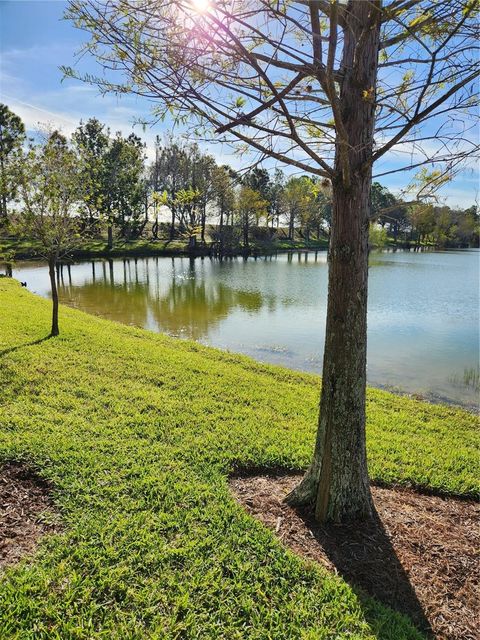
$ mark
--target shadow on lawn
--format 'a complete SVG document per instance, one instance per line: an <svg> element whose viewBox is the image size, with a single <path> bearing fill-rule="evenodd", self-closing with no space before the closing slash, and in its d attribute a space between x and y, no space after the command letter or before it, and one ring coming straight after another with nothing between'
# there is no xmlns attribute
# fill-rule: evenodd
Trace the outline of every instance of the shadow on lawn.
<svg viewBox="0 0 480 640"><path fill-rule="evenodd" d="M377 513L367 523L338 525L332 524L320 526L314 521L313 514L304 510L297 510L297 514L301 517L328 559L346 581L381 602L400 612L409 616L420 631L428 635L432 634L431 626L418 599L407 573L398 558L382 522Z"/></svg>
<svg viewBox="0 0 480 640"><path fill-rule="evenodd" d="M14 352L23 348L36 345L46 341L53 337L49 333L49 335L31 342L19 345L5 349L1 351L0 352L0 357L2 357L10 353Z"/></svg>

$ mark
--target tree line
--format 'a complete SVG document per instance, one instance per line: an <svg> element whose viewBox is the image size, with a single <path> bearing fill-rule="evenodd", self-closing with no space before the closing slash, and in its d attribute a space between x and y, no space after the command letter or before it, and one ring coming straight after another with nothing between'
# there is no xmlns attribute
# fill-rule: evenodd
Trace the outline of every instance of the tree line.
<svg viewBox="0 0 480 640"><path fill-rule="evenodd" d="M182 240L193 250L197 244L207 245L218 254L249 252L252 246L267 246L280 237L290 241L329 240L332 210L331 188L328 181L316 176L301 175L287 176L279 168L271 172L257 166L241 173L227 165L218 163L213 156L203 152L198 145L170 138L163 142L156 136L154 162L147 163L145 143L135 134L124 136L118 132L112 135L108 127L95 118L79 124L69 141L58 132L49 132L66 147L74 160L77 183L69 214L75 217L82 238L106 233L108 248L113 248L114 238L125 241L146 237L151 239ZM420 202L404 202L379 183L374 181L371 191L371 244L380 246L389 242L402 245L472 246L478 244L479 218L476 206L463 210ZM45 140L30 145L21 119L4 105L0 105L0 148L1 222L3 229L24 203L21 176L29 174L32 151L45 145Z"/></svg>

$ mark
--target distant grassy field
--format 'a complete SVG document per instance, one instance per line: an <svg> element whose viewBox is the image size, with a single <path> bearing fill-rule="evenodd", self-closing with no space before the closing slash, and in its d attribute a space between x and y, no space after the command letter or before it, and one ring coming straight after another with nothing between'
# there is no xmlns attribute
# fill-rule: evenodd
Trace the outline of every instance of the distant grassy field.
<svg viewBox="0 0 480 640"><path fill-rule="evenodd" d="M305 468L312 452L319 393L319 377L257 363L250 359L110 322L62 306L60 313L60 337L42 341L49 329L50 304L3 277L0 283L0 460L26 460L55 486L55 500L64 518L64 533L46 539L34 558L8 570L0 581L0 638L5 639L196 639L255 640L412 639L420 637L409 620L357 592L340 578L286 551L271 532L247 515L228 493L227 476L236 467ZM477 417L453 407L436 406L370 389L368 399L368 451L371 477L380 482L410 484L445 493L469 496L479 493Z"/></svg>
<svg viewBox="0 0 480 640"><path fill-rule="evenodd" d="M154 240L143 238L128 242L119 240L115 241L113 248L109 251L106 239L99 238L95 239L89 239L70 252L71 257L78 259L87 259L91 258L154 255L177 255L188 254L188 243L181 239L170 241L164 239ZM252 242L250 249L252 253L269 253L276 251L303 249L308 248L314 250L328 248L328 243L327 239L313 240L308 243L301 240L291 241L285 238L281 238L270 243L258 243ZM19 238L0 237L0 265L3 257L12 252L15 260L30 259L38 256L39 246L37 242ZM205 246L198 244L194 252L200 255L208 253L210 246L208 241Z"/></svg>
<svg viewBox="0 0 480 640"><path fill-rule="evenodd" d="M165 240L152 241L154 240L141 239L129 242L115 242L112 250L109 250L106 240L100 239L88 239L69 254L76 259L86 258L115 257L127 255L174 254L187 253L187 243L180 241L175 241L169 242ZM4 238L0 238L0 263L2 256L10 252L14 253L14 259L28 259L37 257L39 252L39 245L34 241L24 239Z"/></svg>

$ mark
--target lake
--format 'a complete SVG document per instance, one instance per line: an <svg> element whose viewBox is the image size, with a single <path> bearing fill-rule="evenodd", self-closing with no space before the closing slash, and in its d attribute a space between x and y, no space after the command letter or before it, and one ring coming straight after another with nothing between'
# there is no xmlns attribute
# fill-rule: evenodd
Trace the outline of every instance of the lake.
<svg viewBox="0 0 480 640"><path fill-rule="evenodd" d="M89 261L63 267L59 275L59 293L61 302L110 319L245 354L258 360L306 371L321 373L326 311L327 269L326 252L301 252L247 260L240 258L224 260L155 257ZM368 319L368 382L372 385L473 407L478 403L479 333L479 250L437 252L384 252L371 254ZM48 269L43 263L24 262L16 265L14 277L27 282L28 290L49 297Z"/></svg>

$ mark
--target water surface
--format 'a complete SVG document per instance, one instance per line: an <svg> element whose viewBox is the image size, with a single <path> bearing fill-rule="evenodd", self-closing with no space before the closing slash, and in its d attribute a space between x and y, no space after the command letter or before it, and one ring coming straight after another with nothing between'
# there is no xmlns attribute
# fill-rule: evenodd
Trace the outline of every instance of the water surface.
<svg viewBox="0 0 480 640"><path fill-rule="evenodd" d="M327 261L325 252L284 254L266 258L244 260L240 258L223 261L186 257L101 260L65 266L59 274L59 293L61 302L107 318L250 355L259 360L308 371L321 372L327 295ZM479 252L474 250L439 252L388 252L371 254L370 263L368 330L368 380L369 384L470 406L477 404L479 349ZM18 263L13 276L27 283L29 289L43 296L49 296L48 269L43 263Z"/></svg>

